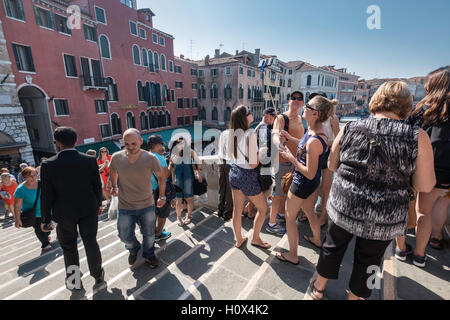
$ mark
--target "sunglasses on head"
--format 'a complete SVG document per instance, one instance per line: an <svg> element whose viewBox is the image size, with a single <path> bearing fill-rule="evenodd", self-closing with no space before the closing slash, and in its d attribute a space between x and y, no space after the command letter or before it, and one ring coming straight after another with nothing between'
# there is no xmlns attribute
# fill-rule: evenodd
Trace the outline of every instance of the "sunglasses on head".
<svg viewBox="0 0 450 320"><path fill-rule="evenodd" d="M319 111L317 109L313 108L307 103L305 106L305 108L307 108L313 111Z"/></svg>
<svg viewBox="0 0 450 320"><path fill-rule="evenodd" d="M290 100L295 101L303 101L303 97L292 97L294 96L290 97Z"/></svg>

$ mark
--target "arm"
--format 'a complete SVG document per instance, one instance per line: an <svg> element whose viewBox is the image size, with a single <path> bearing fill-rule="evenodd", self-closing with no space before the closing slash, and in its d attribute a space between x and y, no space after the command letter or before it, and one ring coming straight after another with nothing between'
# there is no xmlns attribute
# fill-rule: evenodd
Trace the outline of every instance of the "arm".
<svg viewBox="0 0 450 320"><path fill-rule="evenodd" d="M249 164L252 169L254 169L258 167L259 163L258 154L257 139L256 134L253 133L249 135L247 142L247 144L249 152Z"/></svg>
<svg viewBox="0 0 450 320"><path fill-rule="evenodd" d="M15 197L14 202L14 207L15 223L15 227L18 228L22 227L22 222L20 217L21 213L21 209L23 201L23 199Z"/></svg>
<svg viewBox="0 0 450 320"><path fill-rule="evenodd" d="M278 115L274 122L272 131L272 135L273 143L277 146L281 145L279 144L286 141L285 138L284 138L280 136L282 129L280 128L284 128L284 119L282 115Z"/></svg>
<svg viewBox="0 0 450 320"><path fill-rule="evenodd" d="M110 180L112 187L112 189L111 194L114 196L118 196L117 179L118 181L118 172L114 169L110 167Z"/></svg>
<svg viewBox="0 0 450 320"><path fill-rule="evenodd" d="M307 152L306 157L306 166L300 163L296 158L296 157L291 154L288 148L284 148L284 151L281 152L283 156L287 159L292 163L293 163L297 170L308 179L311 180L314 178L317 172L319 159L320 154L323 152L323 147L320 141L312 137L307 143L306 152Z"/></svg>
<svg viewBox="0 0 450 320"><path fill-rule="evenodd" d="M90 168L91 174L90 172L91 178L91 182L94 193L97 199L97 203L99 208L99 215L101 214L102 210L102 186L98 169L98 165L96 160L92 158L91 165L91 170Z"/></svg>
<svg viewBox="0 0 450 320"><path fill-rule="evenodd" d="M412 184L414 188L417 192L422 192L426 193L431 192L436 184L436 180L434 168L434 160L433 151L430 139L426 132L420 128L418 139L418 155L415 162L416 166L416 170L412 177Z"/></svg>
<svg viewBox="0 0 450 320"><path fill-rule="evenodd" d="M339 134L340 130L339 126L339 122L338 118L334 115L331 120L331 122L330 120L331 128L335 137Z"/></svg>
<svg viewBox="0 0 450 320"><path fill-rule="evenodd" d="M40 173L41 185L41 203L40 201L41 206L42 224L48 224L51 220L52 214L52 210L54 205L55 193L54 187L52 183L50 178L49 173L48 163L44 162L41 167Z"/></svg>
<svg viewBox="0 0 450 320"><path fill-rule="evenodd" d="M332 172L336 172L339 167L340 163L340 141L342 137L344 132L344 127L338 134L335 139L331 148L331 151L328 160L328 169L332 171Z"/></svg>

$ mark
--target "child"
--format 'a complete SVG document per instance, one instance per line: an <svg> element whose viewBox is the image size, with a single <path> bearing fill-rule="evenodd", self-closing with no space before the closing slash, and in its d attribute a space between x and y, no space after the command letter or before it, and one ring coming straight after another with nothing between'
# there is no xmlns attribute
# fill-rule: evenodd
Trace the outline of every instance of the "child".
<svg viewBox="0 0 450 320"><path fill-rule="evenodd" d="M3 200L5 208L5 218L14 216L14 193L17 187L17 183L13 180L11 178L9 173L2 173L1 175L1 179L2 185L0 190L0 194Z"/></svg>

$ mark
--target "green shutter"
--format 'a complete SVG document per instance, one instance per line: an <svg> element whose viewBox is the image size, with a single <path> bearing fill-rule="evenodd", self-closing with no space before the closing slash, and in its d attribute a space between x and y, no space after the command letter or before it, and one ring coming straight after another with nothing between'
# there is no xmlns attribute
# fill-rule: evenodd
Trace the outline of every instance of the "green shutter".
<svg viewBox="0 0 450 320"><path fill-rule="evenodd" d="M3 0L5 5L6 11L7 16L12 17L13 17L12 12L10 6L9 0Z"/></svg>
<svg viewBox="0 0 450 320"><path fill-rule="evenodd" d="M31 48L32 47L26 47L26 52L28 61L30 65L30 70L28 71L35 72L35 68L32 55Z"/></svg>
<svg viewBox="0 0 450 320"><path fill-rule="evenodd" d="M34 10L36 19L36 23L40 26L42 26L42 23L40 18L38 6L37 8L35 5Z"/></svg>
<svg viewBox="0 0 450 320"><path fill-rule="evenodd" d="M50 24L50 26L47 26L50 28L54 30L55 30L54 18L53 17L52 13L49 11L47 11L46 14L48 15L48 19Z"/></svg>
<svg viewBox="0 0 450 320"><path fill-rule="evenodd" d="M16 63L18 70L21 70L20 62L17 47L15 44L12 44L14 55L16 62Z"/></svg>

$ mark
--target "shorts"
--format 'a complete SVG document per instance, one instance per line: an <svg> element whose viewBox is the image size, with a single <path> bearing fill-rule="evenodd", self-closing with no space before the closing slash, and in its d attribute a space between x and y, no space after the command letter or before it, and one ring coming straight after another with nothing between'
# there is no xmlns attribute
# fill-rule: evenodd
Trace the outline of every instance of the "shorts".
<svg viewBox="0 0 450 320"><path fill-rule="evenodd" d="M292 171L294 168L293 164L289 162L280 162L278 172L276 172L275 177L275 189L273 195L276 196L280 196L285 197L288 195L283 192L283 176L288 173Z"/></svg>
<svg viewBox="0 0 450 320"><path fill-rule="evenodd" d="M328 160L330 153L331 149L332 148L328 147L325 155L323 161L322 166L322 170L327 169L328 169Z"/></svg>
<svg viewBox="0 0 450 320"><path fill-rule="evenodd" d="M159 191L157 195L156 191L158 190L153 190L153 193L155 201L155 208L156 216L159 218L167 218L170 214L170 207L171 209L170 201L166 201L165 205L161 208L158 208L156 205L157 200L159 197Z"/></svg>
<svg viewBox="0 0 450 320"><path fill-rule="evenodd" d="M247 196L256 196L262 192L260 184L258 179L259 175L258 171L254 169L244 169L240 167L235 164L234 163L231 167L229 175L229 180L231 188L235 190L240 190Z"/></svg>
<svg viewBox="0 0 450 320"><path fill-rule="evenodd" d="M309 184L298 185L294 183L291 184L289 191L297 197L302 199L306 199L314 193L318 188L320 185L320 181L319 183Z"/></svg>
<svg viewBox="0 0 450 320"><path fill-rule="evenodd" d="M194 178L192 170L191 164L177 164L175 167L175 184L182 189L182 192L177 192L176 197L180 199L183 198L187 199L194 197L194 192L193 188Z"/></svg>

